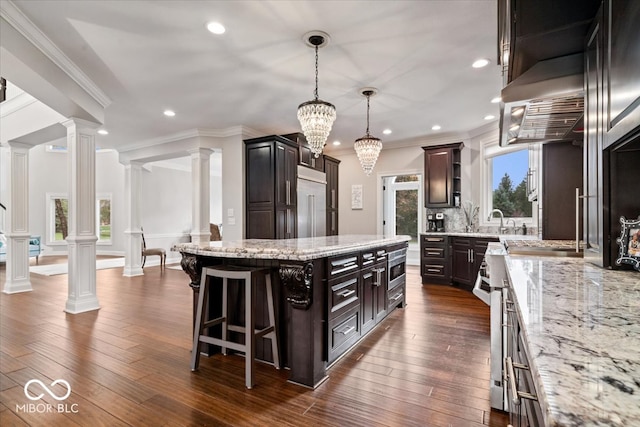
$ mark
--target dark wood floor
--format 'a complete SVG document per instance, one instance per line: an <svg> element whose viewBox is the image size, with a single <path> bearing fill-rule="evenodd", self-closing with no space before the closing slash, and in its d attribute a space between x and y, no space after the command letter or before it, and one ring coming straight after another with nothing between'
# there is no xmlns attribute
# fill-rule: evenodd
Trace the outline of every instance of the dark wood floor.
<svg viewBox="0 0 640 427"><path fill-rule="evenodd" d="M97 271L97 281L100 311L68 316L63 310L67 295L67 276L31 276L34 292L0 296L0 426L226 426L458 426L507 426L506 415L489 410L489 309L470 293L449 287L433 285L421 286L417 268L409 268L407 288L409 306L394 313L329 370L330 379L314 390L287 383L287 370L278 371L266 364L258 364L257 385L252 391L244 388L244 360L239 356L203 358L199 372L190 372L191 294L183 271L168 269L162 275L158 267L145 268L145 277L123 278L121 268ZM61 413L57 412L59 402L35 384L30 387L31 394L46 393L41 401L31 402L25 396L24 385L33 378L48 385L58 378L68 381L72 390ZM54 413L37 413L43 402L53 405ZM24 404L39 403L35 411L26 412ZM0 284L4 284L5 272L3 264L0 268ZM58 395L64 394L63 386L56 386Z"/></svg>

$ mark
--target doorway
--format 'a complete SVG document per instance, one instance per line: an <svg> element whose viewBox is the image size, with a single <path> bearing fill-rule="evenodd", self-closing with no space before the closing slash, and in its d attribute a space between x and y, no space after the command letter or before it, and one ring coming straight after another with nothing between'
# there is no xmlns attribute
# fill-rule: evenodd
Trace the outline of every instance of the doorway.
<svg viewBox="0 0 640 427"><path fill-rule="evenodd" d="M419 237L421 230L423 212L422 185L422 174L409 174L405 175L382 176L383 204L383 234L388 235L411 235L407 255L407 265L419 265Z"/></svg>

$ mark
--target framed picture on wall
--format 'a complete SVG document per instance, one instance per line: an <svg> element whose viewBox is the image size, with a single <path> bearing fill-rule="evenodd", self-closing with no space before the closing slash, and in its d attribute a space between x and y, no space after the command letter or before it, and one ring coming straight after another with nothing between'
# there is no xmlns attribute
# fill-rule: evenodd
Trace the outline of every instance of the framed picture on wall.
<svg viewBox="0 0 640 427"><path fill-rule="evenodd" d="M635 220L626 220L624 216L619 219L622 226L621 234L617 241L619 245L619 255L616 261L616 265L627 264L631 264L635 269L640 271L640 216Z"/></svg>
<svg viewBox="0 0 640 427"><path fill-rule="evenodd" d="M351 192L351 206L352 210L356 210L363 209L363 189L362 185L352 185Z"/></svg>

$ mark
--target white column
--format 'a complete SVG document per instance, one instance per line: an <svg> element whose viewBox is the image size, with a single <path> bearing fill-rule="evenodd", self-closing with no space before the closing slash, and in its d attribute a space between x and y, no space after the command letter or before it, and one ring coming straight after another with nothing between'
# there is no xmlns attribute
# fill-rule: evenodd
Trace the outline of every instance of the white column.
<svg viewBox="0 0 640 427"><path fill-rule="evenodd" d="M98 239L96 233L96 196L95 173L95 132L98 124L80 119L71 118L62 123L67 129L68 171L69 176L68 221L69 232L66 239L68 246L68 297L64 311L73 314L100 309L96 291L96 243Z"/></svg>
<svg viewBox="0 0 640 427"><path fill-rule="evenodd" d="M127 162L124 164L125 170L124 198L125 220L125 263L123 276L129 277L143 275L141 251L142 247L141 216L139 199L141 199L141 187L142 165L135 162Z"/></svg>
<svg viewBox="0 0 640 427"><path fill-rule="evenodd" d="M30 145L13 142L9 142L9 166L6 226L7 247L6 254L6 279L3 292L9 294L21 292L32 291L29 269L29 155Z"/></svg>
<svg viewBox="0 0 640 427"><path fill-rule="evenodd" d="M210 241L210 163L211 149L200 148L190 152L192 161L192 222L191 241L194 243L202 243Z"/></svg>

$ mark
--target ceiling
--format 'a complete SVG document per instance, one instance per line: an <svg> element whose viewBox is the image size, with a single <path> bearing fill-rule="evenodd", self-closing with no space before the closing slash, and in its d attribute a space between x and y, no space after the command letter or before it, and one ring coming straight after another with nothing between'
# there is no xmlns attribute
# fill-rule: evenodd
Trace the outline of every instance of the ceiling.
<svg viewBox="0 0 640 427"><path fill-rule="evenodd" d="M314 51L303 42L303 35L312 29L328 32L331 42L319 51L319 97L336 105L337 118L328 141L340 140L343 144L338 148L328 144L326 152L352 147L352 142L366 132L366 101L358 89L369 86L377 88L379 93L371 99L371 134L381 138L386 148L420 137L470 132L487 124L486 115L499 116L499 105L489 102L500 93L502 79L497 61L497 0L385 1L88 1L29 0L12 2L112 101L106 108L104 126L110 135L96 137L100 147L121 149L193 129L224 129L242 125L265 135L298 132L297 105L313 98L314 80ZM209 21L222 22L227 33L217 36L205 30ZM487 58L492 62L485 68L475 69L470 66L477 58ZM176 111L175 118L162 115L165 108ZM386 127L393 131L389 136L381 133ZM442 127L438 132L430 129L436 124Z"/></svg>

